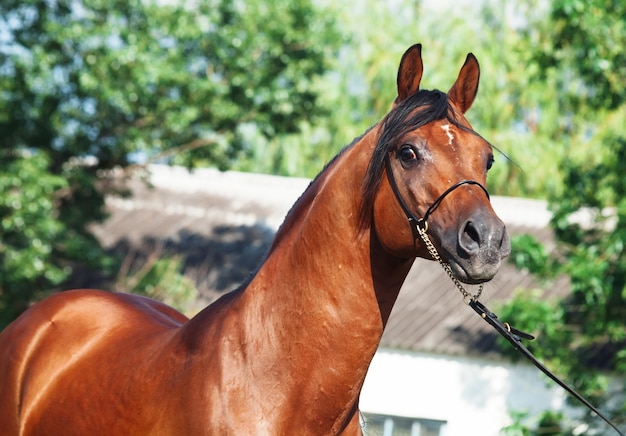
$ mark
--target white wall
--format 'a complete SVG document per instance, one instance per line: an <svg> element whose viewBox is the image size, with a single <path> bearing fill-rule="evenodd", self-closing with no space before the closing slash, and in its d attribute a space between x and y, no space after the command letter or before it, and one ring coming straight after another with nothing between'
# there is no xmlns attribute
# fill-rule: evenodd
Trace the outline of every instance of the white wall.
<svg viewBox="0 0 626 436"><path fill-rule="evenodd" d="M564 408L565 393L552 383L535 368L529 365L466 358L413 353L384 349L377 352L370 367L361 396L360 408L363 412L447 421L444 432L445 436L499 435L501 429L511 423L509 411L526 411L533 415L545 410L560 410Z"/></svg>

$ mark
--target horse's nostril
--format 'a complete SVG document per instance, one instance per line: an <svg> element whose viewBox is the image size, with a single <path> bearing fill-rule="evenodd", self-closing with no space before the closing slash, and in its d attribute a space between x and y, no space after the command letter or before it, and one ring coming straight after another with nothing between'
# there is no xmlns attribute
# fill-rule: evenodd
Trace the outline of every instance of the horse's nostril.
<svg viewBox="0 0 626 436"><path fill-rule="evenodd" d="M463 243L465 249L470 250L478 248L480 241L480 234L475 226L472 221L468 221L465 225L463 230L463 234L461 240Z"/></svg>

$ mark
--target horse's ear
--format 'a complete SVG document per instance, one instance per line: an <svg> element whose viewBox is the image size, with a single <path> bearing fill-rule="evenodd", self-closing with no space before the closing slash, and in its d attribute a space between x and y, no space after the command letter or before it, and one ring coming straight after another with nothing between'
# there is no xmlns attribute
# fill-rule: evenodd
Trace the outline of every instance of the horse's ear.
<svg viewBox="0 0 626 436"><path fill-rule="evenodd" d="M421 44L415 44L408 49L404 54L401 60L398 72L397 79L398 96L395 101L396 104L402 101L413 94L418 91L423 72L423 65L421 55Z"/></svg>
<svg viewBox="0 0 626 436"><path fill-rule="evenodd" d="M471 106L477 93L479 81L480 71L478 61L472 53L469 53L456 81L448 92L449 99L457 106L461 113L465 113Z"/></svg>

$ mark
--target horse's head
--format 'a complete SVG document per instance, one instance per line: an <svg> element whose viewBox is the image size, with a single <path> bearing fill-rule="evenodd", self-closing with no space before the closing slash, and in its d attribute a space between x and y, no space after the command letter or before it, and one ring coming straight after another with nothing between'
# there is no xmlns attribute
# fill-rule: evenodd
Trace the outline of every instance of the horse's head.
<svg viewBox="0 0 626 436"><path fill-rule="evenodd" d="M500 267L501 262L511 250L505 227L492 208L485 188L487 172L493 163L493 151L491 145L473 130L463 114L471 107L478 88L479 66L475 56L469 54L455 82L448 93L418 89L422 74L421 45L414 45L402 57L397 79L398 95L393 108L380 125L378 140L366 179L365 195L372 195L374 228L383 246L395 255L409 257L415 256L430 257L416 234L416 220L424 219L428 226L428 234L442 257L449 265L458 279L467 283L480 283L491 279Z"/></svg>

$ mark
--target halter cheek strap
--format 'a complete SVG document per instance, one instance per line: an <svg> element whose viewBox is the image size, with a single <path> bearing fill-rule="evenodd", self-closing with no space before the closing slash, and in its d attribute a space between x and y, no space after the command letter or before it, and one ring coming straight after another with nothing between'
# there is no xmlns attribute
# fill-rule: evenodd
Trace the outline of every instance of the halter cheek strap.
<svg viewBox="0 0 626 436"><path fill-rule="evenodd" d="M466 303L472 300L476 300L481 296L483 289L483 284L480 285L477 291L474 295L470 294L463 286L453 273L449 264L443 260L430 240L427 235L428 227L428 219L431 213L434 212L446 196L459 187L465 185L475 185L481 188L489 200L490 196L486 188L478 182L473 180L463 180L456 183L445 190L427 209L423 217L419 218L412 212L403 199L396 182L391 166L389 154L385 158L386 171L389 181L397 200L401 206L411 225L411 229L413 233L414 241L421 239L433 259L438 261L462 295Z"/></svg>

